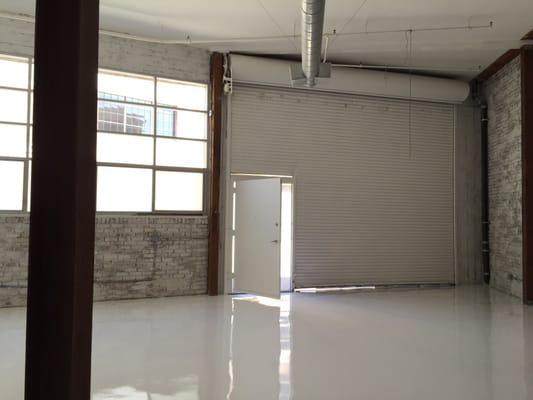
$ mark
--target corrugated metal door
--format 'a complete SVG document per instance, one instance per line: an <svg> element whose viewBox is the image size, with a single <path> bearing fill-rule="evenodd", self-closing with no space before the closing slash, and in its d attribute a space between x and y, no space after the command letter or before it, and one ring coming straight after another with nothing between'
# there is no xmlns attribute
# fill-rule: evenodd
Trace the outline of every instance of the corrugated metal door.
<svg viewBox="0 0 533 400"><path fill-rule="evenodd" d="M332 94L257 86L235 85L231 101L231 173L294 175L294 284L296 288L303 287L368 284L451 283L454 279L454 209L453 198L454 110L452 105L358 96Z"/></svg>

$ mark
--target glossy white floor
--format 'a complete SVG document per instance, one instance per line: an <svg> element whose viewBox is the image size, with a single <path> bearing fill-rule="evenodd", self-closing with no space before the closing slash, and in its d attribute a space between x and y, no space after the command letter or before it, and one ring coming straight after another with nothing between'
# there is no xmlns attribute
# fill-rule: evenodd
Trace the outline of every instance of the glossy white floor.
<svg viewBox="0 0 533 400"><path fill-rule="evenodd" d="M192 297L101 303L95 305L93 369L93 399L171 400L224 399L264 400L281 399L441 400L514 400L533 399L533 307L527 308L508 296L479 287L468 287L457 289L443 289L384 291L337 294L294 294L279 301L262 301L256 298ZM0 313L0 399L5 400L22 400L23 375L24 309L2 309Z"/></svg>

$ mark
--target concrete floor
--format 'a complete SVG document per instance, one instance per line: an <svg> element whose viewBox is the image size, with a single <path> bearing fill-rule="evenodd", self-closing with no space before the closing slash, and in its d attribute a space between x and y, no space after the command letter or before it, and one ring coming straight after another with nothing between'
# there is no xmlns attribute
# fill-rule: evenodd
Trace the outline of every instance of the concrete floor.
<svg viewBox="0 0 533 400"><path fill-rule="evenodd" d="M93 399L169 400L222 399L265 400L279 399L318 400L350 399L373 400L401 399L410 400L514 400L533 399L533 307L525 308L518 300L482 287L467 287L458 289L401 290L332 294L289 294L280 301L263 301L257 298L191 297L100 303L95 305L93 369ZM21 400L23 383L24 309L1 309L0 314L0 399L5 400Z"/></svg>

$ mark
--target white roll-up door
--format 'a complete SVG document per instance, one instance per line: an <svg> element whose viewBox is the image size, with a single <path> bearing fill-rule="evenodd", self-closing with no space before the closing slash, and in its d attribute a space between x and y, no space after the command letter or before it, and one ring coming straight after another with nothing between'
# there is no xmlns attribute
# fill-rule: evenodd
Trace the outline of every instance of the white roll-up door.
<svg viewBox="0 0 533 400"><path fill-rule="evenodd" d="M273 175L289 175L294 177L294 284L296 288L302 287L371 284L450 283L454 282L454 211L453 202L454 110L452 105L318 92L237 84L231 97L231 172Z"/></svg>

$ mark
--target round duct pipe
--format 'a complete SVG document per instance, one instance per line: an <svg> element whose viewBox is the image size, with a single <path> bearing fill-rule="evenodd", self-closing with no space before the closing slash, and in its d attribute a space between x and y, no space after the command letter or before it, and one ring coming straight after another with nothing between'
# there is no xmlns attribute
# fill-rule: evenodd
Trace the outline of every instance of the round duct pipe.
<svg viewBox="0 0 533 400"><path fill-rule="evenodd" d="M319 74L323 32L325 8L325 0L302 0L301 44L302 50L302 70L306 80L306 86L311 87L315 86L316 78Z"/></svg>

